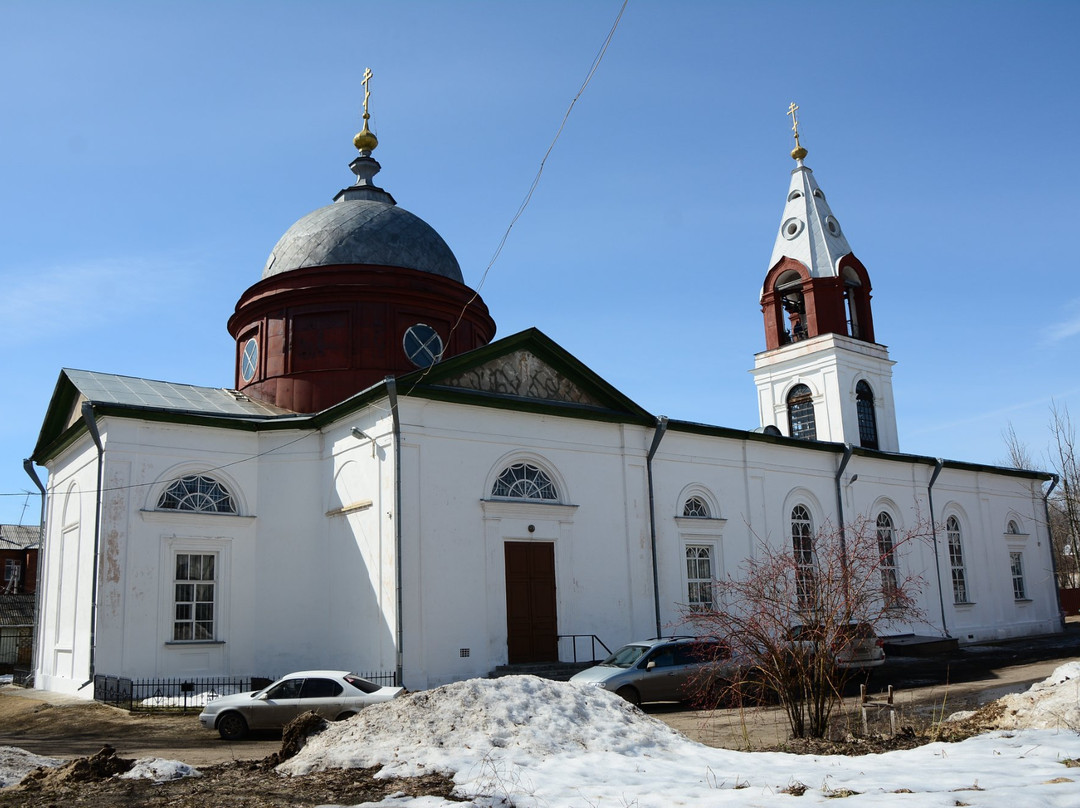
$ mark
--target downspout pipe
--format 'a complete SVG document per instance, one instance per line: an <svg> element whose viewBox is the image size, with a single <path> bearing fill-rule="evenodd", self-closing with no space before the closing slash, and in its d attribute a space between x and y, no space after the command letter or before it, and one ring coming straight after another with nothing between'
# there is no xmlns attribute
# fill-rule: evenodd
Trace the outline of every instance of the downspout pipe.
<svg viewBox="0 0 1080 808"><path fill-rule="evenodd" d="M937 534L932 489L943 467L943 461L940 457L935 462L935 467L927 488L935 563L936 575L939 593L939 600L942 629L945 637L950 637L946 623L943 590Z"/></svg>
<svg viewBox="0 0 1080 808"><path fill-rule="evenodd" d="M655 621L655 636L660 637L662 633L658 572L656 526L653 469L652 461L667 430L668 424L668 416L658 416L651 446L646 457L649 505L652 573L653 581Z"/></svg>
<svg viewBox="0 0 1080 808"><path fill-rule="evenodd" d="M35 625L33 651L33 676L41 667L40 657L42 644L39 640L38 633L41 629L42 599L42 571L44 560L46 525L45 526L47 492L39 477L33 467L33 462L29 459L24 459L23 468L40 492L41 502L39 522L38 551L38 557L36 567L35 592L35 606L34 615Z"/></svg>
<svg viewBox="0 0 1080 808"><path fill-rule="evenodd" d="M1045 516L1051 566L1055 592L1055 602L1058 606L1058 617L1060 629L1065 630L1064 613L1061 608L1060 593L1055 555L1053 544L1052 528L1048 502L1051 494L1057 485L1060 479L1057 474L1051 474L1051 483L1043 495L1044 512Z"/></svg>
<svg viewBox="0 0 1080 808"><path fill-rule="evenodd" d="M396 611L395 629L396 647L396 684L403 687L403 576L401 506L402 497L401 490L401 428L395 377L387 376L385 380L390 407L392 422L395 482L394 487L394 539L395 543Z"/></svg>
<svg viewBox="0 0 1080 808"><path fill-rule="evenodd" d="M81 412L89 433L97 449L97 476L95 506L93 568L91 603L88 680L77 689L81 690L94 681L96 667L96 634L98 599L98 587L100 556L100 545L104 449L93 410L93 406L88 400L82 403Z"/></svg>
<svg viewBox="0 0 1080 808"><path fill-rule="evenodd" d="M835 478L835 484L841 560L841 568L843 592L845 608L845 624L850 618L850 604L848 574L848 564L841 478L853 454L853 445L849 443L844 443L844 451Z"/></svg>

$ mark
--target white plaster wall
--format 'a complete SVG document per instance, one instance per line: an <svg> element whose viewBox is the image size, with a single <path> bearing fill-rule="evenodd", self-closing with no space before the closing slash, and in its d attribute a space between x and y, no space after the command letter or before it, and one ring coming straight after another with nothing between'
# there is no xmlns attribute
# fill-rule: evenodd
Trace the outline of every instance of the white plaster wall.
<svg viewBox="0 0 1080 808"><path fill-rule="evenodd" d="M549 541L554 544L559 634L594 634L620 640L631 635L638 625L652 625L652 590L645 469L644 430L635 427L441 403L403 401L403 511L405 590L405 674L408 687L425 686L486 673L506 660L506 599L503 546L506 541ZM550 469L562 496L562 504L487 502L493 477L508 464L522 459Z"/></svg>
<svg viewBox="0 0 1080 808"><path fill-rule="evenodd" d="M41 610L37 630L37 655L35 681L40 688L92 697L92 688L83 688L89 677L90 655L90 609L93 580L93 553L97 452L88 436L63 451L49 467L45 544L41 555Z"/></svg>
<svg viewBox="0 0 1080 808"><path fill-rule="evenodd" d="M862 342L838 335L829 334L757 355L753 372L758 391L759 413L761 425L776 425L785 436L789 434L786 395L798 383L806 384L813 392L817 436L819 440L860 444L855 389L859 379L866 379L874 394L879 450L895 452L899 449L892 381L892 362L883 346Z"/></svg>

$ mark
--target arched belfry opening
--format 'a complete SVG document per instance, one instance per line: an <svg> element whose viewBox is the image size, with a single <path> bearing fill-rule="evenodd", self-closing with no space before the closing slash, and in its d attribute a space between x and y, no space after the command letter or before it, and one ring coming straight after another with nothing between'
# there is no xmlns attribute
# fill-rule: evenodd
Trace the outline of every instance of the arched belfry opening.
<svg viewBox="0 0 1080 808"><path fill-rule="evenodd" d="M798 121L793 119L796 147L791 154L796 163L760 296L765 335L765 349L756 356L754 374L759 393L761 427L774 426L787 436L848 443L898 452L891 388L891 363L885 346L877 344L871 304L871 284L868 270L854 254L839 221L804 159L808 152L799 144ZM815 391L812 405L808 399L793 402L787 397L795 383L808 383ZM806 407L813 407L815 427L806 428ZM853 391L859 379L864 386L857 397ZM793 118L797 105L788 109Z"/></svg>

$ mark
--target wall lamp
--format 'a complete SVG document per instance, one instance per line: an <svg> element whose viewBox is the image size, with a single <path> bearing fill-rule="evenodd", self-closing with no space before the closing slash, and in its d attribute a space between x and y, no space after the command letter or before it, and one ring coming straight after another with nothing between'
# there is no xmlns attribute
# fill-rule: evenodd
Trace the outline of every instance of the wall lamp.
<svg viewBox="0 0 1080 808"><path fill-rule="evenodd" d="M351 428L351 434L359 440L367 440L371 442L372 457L375 458L376 446L375 438L369 435L359 428L355 426Z"/></svg>

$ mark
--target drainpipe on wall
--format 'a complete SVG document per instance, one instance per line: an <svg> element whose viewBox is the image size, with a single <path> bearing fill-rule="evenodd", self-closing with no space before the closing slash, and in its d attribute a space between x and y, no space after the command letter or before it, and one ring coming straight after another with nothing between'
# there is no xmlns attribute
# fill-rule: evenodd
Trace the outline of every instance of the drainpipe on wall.
<svg viewBox="0 0 1080 808"><path fill-rule="evenodd" d="M950 637L946 623L942 579L940 567L940 557L936 529L936 521L934 512L932 490L935 483L943 467L943 462L942 458L936 458L935 467L927 487L935 562L936 574L939 592L939 599L942 627L945 637Z"/></svg>
<svg viewBox="0 0 1080 808"><path fill-rule="evenodd" d="M652 462L659 445L667 430L668 420L667 416L658 416L656 422L656 427L651 446L647 455L647 476L648 484L652 571L654 591L654 601L656 632L655 636L660 637L662 632L661 625L656 536L656 527Z"/></svg>
<svg viewBox="0 0 1080 808"><path fill-rule="evenodd" d="M1055 595L1055 602L1058 606L1058 619L1061 630L1065 629L1064 613L1060 604L1060 590L1057 576L1057 572L1048 502L1050 495L1060 480L1058 474L1051 474L1051 484L1044 494L1043 499L1048 541Z"/></svg>
<svg viewBox="0 0 1080 808"><path fill-rule="evenodd" d="M401 508L401 429L395 378L391 376L385 377L392 418L393 444L395 473L394 519L396 570L396 681L398 686L403 686L403 574Z"/></svg>
<svg viewBox="0 0 1080 808"><path fill-rule="evenodd" d="M845 624L850 618L850 606L848 572L848 565L842 496L841 478L853 452L853 445L845 442L844 451L835 478L835 482L839 531L842 583L845 608Z"/></svg>
<svg viewBox="0 0 1080 808"><path fill-rule="evenodd" d="M89 433L97 449L97 477L95 505L93 569L91 600L91 607L89 649L89 678L78 689L82 689L94 681L96 658L96 626L98 602L98 589L100 546L100 531L103 477L103 460L104 450L91 403L87 401L82 404L81 412Z"/></svg>
<svg viewBox="0 0 1080 808"><path fill-rule="evenodd" d="M36 678L36 673L41 667L40 663L41 643L38 636L38 632L41 627L42 601L42 569L44 564L46 503L46 490L34 469L31 459L24 459L23 468L40 492L41 497L40 520L39 518L38 556L36 569L33 651L32 656L33 674Z"/></svg>

